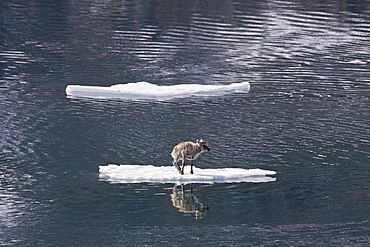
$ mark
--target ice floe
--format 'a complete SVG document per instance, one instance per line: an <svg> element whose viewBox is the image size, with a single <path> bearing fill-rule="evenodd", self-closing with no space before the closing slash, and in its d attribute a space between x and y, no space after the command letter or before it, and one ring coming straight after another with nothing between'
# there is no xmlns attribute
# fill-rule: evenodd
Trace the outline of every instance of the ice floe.
<svg viewBox="0 0 370 247"><path fill-rule="evenodd" d="M145 82L135 82L137 83L119 84L108 87L96 86L68 85L66 88L66 95L74 97L87 97L91 98L116 99L141 100L167 100L175 98L180 98L192 96L213 96L241 92L248 92L250 88L250 84L246 82L235 83L227 85L213 85L191 84L181 84L166 86L161 86Z"/></svg>
<svg viewBox="0 0 370 247"><path fill-rule="evenodd" d="M225 183L248 182L256 183L265 182L271 182L277 179L269 176L277 174L275 171L258 169L227 168L205 169L194 167L194 174L189 174L190 166L185 167L185 175L180 175L173 166L134 165L120 165L111 164L99 166L99 173L100 179L113 183L141 183L145 182L156 183L175 183L179 184L196 183Z"/></svg>

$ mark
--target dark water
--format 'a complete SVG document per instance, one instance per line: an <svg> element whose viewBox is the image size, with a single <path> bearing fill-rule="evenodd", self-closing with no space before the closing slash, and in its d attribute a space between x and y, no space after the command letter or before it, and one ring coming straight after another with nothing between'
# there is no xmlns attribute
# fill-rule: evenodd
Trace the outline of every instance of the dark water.
<svg viewBox="0 0 370 247"><path fill-rule="evenodd" d="M370 2L353 0L327 1L146 1L39 1L7 0L0 3L0 163L0 245L5 246L316 246L370 246L370 101ZM184 190L171 184L112 184L99 179L98 166L111 163L170 165L170 153L173 146L182 140L206 139L213 150L197 159L196 165L203 168L221 168L225 167L258 168L277 171L276 181L267 183L201 184L185 185ZM106 86L144 80L159 85L172 85L180 83L219 84L247 81L252 85L249 93L206 98L192 97L161 102L75 99L66 97L64 89L69 84ZM178 207L181 203L189 208Z"/></svg>

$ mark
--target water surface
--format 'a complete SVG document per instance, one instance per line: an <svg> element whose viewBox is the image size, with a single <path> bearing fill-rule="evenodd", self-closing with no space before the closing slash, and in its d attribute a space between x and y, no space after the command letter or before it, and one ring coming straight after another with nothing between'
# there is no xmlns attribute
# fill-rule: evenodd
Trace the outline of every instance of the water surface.
<svg viewBox="0 0 370 247"><path fill-rule="evenodd" d="M0 211L0 245L9 246L278 246L367 246L369 242L370 199L369 195L370 127L369 121L370 69L370 7L368 1L198 1L192 2L166 1L36 1L8 0L0 4L0 163ZM213 151L201 155L194 164L201 168L257 168L276 171L275 181L263 183L226 183L177 185L170 183L110 183L99 178L98 166L110 164L154 165L171 165L170 151L179 142L202 138L208 142ZM109 86L141 81L162 85L192 84L219 85L250 81L250 92L218 96L185 98L161 101L105 100L68 98L64 92L67 85Z"/></svg>

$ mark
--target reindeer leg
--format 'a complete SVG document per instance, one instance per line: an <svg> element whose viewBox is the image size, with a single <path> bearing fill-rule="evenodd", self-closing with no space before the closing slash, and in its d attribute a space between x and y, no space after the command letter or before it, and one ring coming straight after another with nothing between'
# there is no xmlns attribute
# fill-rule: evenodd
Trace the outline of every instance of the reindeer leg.
<svg viewBox="0 0 370 247"><path fill-rule="evenodd" d="M178 161L175 161L175 159L172 163L176 168L179 172L181 169L179 165L178 166Z"/></svg>
<svg viewBox="0 0 370 247"><path fill-rule="evenodd" d="M180 170L179 171L182 176L184 174L185 160L186 160L185 157L182 161L182 169Z"/></svg>
<svg viewBox="0 0 370 247"><path fill-rule="evenodd" d="M193 160L190 160L191 169L190 173L193 174Z"/></svg>

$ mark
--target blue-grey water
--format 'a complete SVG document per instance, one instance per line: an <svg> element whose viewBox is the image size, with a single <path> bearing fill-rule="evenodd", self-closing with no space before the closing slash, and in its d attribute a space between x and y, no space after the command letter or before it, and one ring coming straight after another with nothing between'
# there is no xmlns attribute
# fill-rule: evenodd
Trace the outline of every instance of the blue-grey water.
<svg viewBox="0 0 370 247"><path fill-rule="evenodd" d="M223 1L151 1L4 0L0 5L0 246L370 246L370 2L354 0L305 1L301 0ZM275 181L264 183L225 183L185 185L184 192L173 184L140 183L136 184L110 183L99 177L98 166L108 164L171 165L170 151L177 142L204 138L212 149L210 153L202 154L194 163L200 168L258 168L276 171ZM68 98L64 91L68 84L106 86L144 81L159 85L192 84L227 84L249 80L251 92L209 97L191 97L162 101L103 100Z"/></svg>

